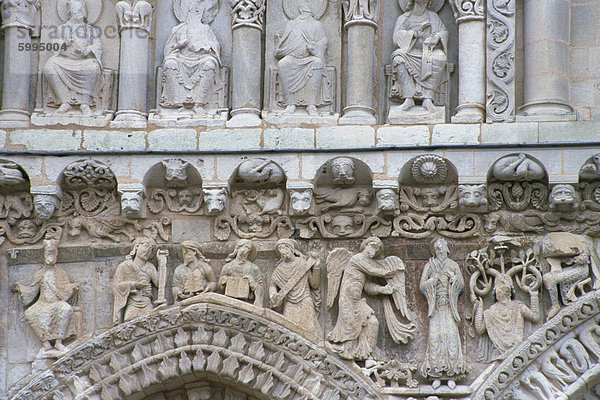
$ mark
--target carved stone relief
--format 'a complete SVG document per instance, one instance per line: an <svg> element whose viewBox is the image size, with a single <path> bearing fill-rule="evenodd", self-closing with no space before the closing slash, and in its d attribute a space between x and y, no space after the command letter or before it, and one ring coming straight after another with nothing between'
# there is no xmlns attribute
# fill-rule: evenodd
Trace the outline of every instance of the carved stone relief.
<svg viewBox="0 0 600 400"><path fill-rule="evenodd" d="M173 30L165 46L163 64L158 73L157 112L150 115L149 121L160 126L224 125L228 112L228 94L229 70L224 66L221 51L221 41L212 26L220 6L219 0L188 0L173 2L173 10L180 23Z"/></svg>
<svg viewBox="0 0 600 400"><path fill-rule="evenodd" d="M177 266L174 272L172 286L173 298L176 303L202 293L217 291L217 281L213 270L208 261L202 253L202 249L200 244L194 241L183 241L180 246L180 257L184 264Z"/></svg>
<svg viewBox="0 0 600 400"><path fill-rule="evenodd" d="M175 158L165 160L151 168L146 175L144 179L145 186L148 188L148 208L152 214L160 214L164 212L187 214L200 214L203 203L203 199L202 180L197 169L184 160Z"/></svg>
<svg viewBox="0 0 600 400"><path fill-rule="evenodd" d="M393 33L393 41L396 48L391 56L392 62L389 95L392 102L387 119L389 123L415 124L422 123L443 123L445 119L445 107L447 102L449 77L448 68L448 30L437 13L443 4L441 1L423 0L415 1L399 1L402 13L398 18Z"/></svg>
<svg viewBox="0 0 600 400"><path fill-rule="evenodd" d="M46 61L42 68L42 85L43 105L32 117L31 122L36 125L73 124L104 127L113 118L116 99L114 94L115 78L115 71L103 67L103 40L98 33L103 30L94 24L99 18L102 11L102 1L70 0L56 1L57 13L63 24L57 27L58 38L53 38L59 49Z"/></svg>
<svg viewBox="0 0 600 400"><path fill-rule="evenodd" d="M273 22L267 25L267 68L265 68L265 110L262 118L272 123L335 123L339 102L338 85L340 65L341 39L341 21L340 10L328 1L301 0L299 1L285 0L281 4L267 9L268 16Z"/></svg>
<svg viewBox="0 0 600 400"><path fill-rule="evenodd" d="M225 295L231 297L247 301L253 301L253 304L258 307L263 307L264 303L264 285L260 270L253 262L256 257L256 247L252 241L245 239L241 239L236 244L232 253L227 256L226 263L223 268L220 275L219 284Z"/></svg>

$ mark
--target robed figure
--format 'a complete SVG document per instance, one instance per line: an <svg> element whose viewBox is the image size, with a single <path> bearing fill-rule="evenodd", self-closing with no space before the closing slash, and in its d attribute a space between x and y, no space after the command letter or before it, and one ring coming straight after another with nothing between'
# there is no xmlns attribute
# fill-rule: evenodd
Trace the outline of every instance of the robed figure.
<svg viewBox="0 0 600 400"><path fill-rule="evenodd" d="M327 95L324 90L323 80L326 72L325 55L328 45L328 41L323 24L315 18L307 0L298 0L298 6L299 12L298 16L287 22L276 50L275 57L279 59L278 66L278 71L281 82L286 108L283 114L291 114L295 112L297 106L305 106L308 113L312 115L318 114L317 107L331 103L331 99L327 99Z"/></svg>
<svg viewBox="0 0 600 400"><path fill-rule="evenodd" d="M419 370L424 378L434 378L434 386L439 387L442 380L447 380L449 386L453 387L456 379L463 377L467 372L458 326L460 319L458 311L458 297L464 288L464 279L457 263L448 258L449 252L447 243L445 239L438 239L433 245L435 256L430 258L424 269L420 284L420 289L427 299L428 303L429 331L425 359Z"/></svg>
<svg viewBox="0 0 600 400"><path fill-rule="evenodd" d="M405 99L401 109L407 111L415 105L415 99L423 100L422 106L431 112L435 112L433 100L443 80L447 64L447 53L448 31L437 13L427 8L431 0L410 0L404 13L398 17L393 34L393 41L397 48L392 54L393 70L397 77L396 86L392 88L392 94Z"/></svg>
<svg viewBox="0 0 600 400"><path fill-rule="evenodd" d="M339 288L338 315L336 325L327 338L332 344L334 350L344 358L359 360L371 359L376 346L379 324L373 309L367 303L364 295L383 295L384 315L390 334L395 342L405 344L412 338L415 327L412 323L401 324L396 317L392 305L392 301L404 317L408 317L405 289L405 266L401 259L395 256L379 259L384 249L381 240L373 237L363 241L360 254L353 255L346 249L340 248L333 250L327 258L328 284L327 307L331 308L335 302ZM377 278L384 280L387 284L381 285L376 282Z"/></svg>
<svg viewBox="0 0 600 400"><path fill-rule="evenodd" d="M163 81L163 88L160 97L160 106L166 108L193 108L198 115L206 114L208 105L217 83L221 81L221 46L219 40L210 25L218 9L218 0L187 0L184 4L189 11L185 20L174 28L165 47Z"/></svg>
<svg viewBox="0 0 600 400"><path fill-rule="evenodd" d="M101 72L102 45L98 32L95 27L87 23L87 9L85 0L66 0L68 20L58 27L61 48L59 52L48 59L43 69L43 76L54 95L53 102L59 105L57 113L64 113L69 111L75 106L79 106L82 114L89 117L92 113L91 108L93 98Z"/></svg>

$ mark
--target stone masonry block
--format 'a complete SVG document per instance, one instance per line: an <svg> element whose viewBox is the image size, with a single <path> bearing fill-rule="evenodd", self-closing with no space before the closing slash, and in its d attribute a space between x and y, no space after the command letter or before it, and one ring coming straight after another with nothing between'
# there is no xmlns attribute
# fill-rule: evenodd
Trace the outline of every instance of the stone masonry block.
<svg viewBox="0 0 600 400"><path fill-rule="evenodd" d="M25 146L26 150L41 151L63 151L78 150L81 148L82 134L82 130L61 130L38 129L34 130L13 131L9 136L9 141L11 145L21 145Z"/></svg>
<svg viewBox="0 0 600 400"><path fill-rule="evenodd" d="M83 134L83 146L86 150L95 151L115 150L130 151L142 151L146 149L146 132L142 131L125 132L121 131L108 131L86 130Z"/></svg>
<svg viewBox="0 0 600 400"><path fill-rule="evenodd" d="M382 127L377 130L376 139L376 146L409 146L428 145L430 142L430 132L427 126L419 125L421 126L401 127Z"/></svg>
<svg viewBox="0 0 600 400"><path fill-rule="evenodd" d="M431 144L478 144L480 136L480 124L444 124L434 126Z"/></svg>
<svg viewBox="0 0 600 400"><path fill-rule="evenodd" d="M268 149L311 149L315 147L315 133L314 129L290 128L284 128L280 129L267 129L264 133L264 147Z"/></svg>
<svg viewBox="0 0 600 400"><path fill-rule="evenodd" d="M571 33L570 37L572 46L594 46L598 45L597 40L597 35L595 30L589 28L597 26L597 7L592 4L587 5L579 5L571 7Z"/></svg>
<svg viewBox="0 0 600 400"><path fill-rule="evenodd" d="M214 130L202 132L200 133L199 142L199 149L202 151L234 150L255 150L260 149L261 135L261 129L220 129L218 130Z"/></svg>
<svg viewBox="0 0 600 400"><path fill-rule="evenodd" d="M316 148L359 148L372 147L375 145L374 132L374 128L367 126L337 126L317 128L316 135Z"/></svg>
<svg viewBox="0 0 600 400"><path fill-rule="evenodd" d="M539 139L540 143L573 142L587 142L597 140L598 134L600 131L600 122L554 122L552 123L540 123L539 130Z"/></svg>
<svg viewBox="0 0 600 400"><path fill-rule="evenodd" d="M0 130L0 148L4 148L6 146L7 138L7 132L3 130Z"/></svg>
<svg viewBox="0 0 600 400"><path fill-rule="evenodd" d="M481 143L537 143L538 139L538 123L495 123L493 124L483 124L481 130Z"/></svg>
<svg viewBox="0 0 600 400"><path fill-rule="evenodd" d="M193 129L160 129L148 133L148 149L151 150L181 151L190 150L197 150L197 132Z"/></svg>

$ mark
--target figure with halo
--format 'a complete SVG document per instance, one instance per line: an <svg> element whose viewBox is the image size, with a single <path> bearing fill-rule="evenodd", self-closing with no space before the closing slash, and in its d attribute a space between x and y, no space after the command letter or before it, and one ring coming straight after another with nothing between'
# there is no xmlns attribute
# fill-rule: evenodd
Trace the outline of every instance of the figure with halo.
<svg viewBox="0 0 600 400"><path fill-rule="evenodd" d="M256 257L256 247L249 239L240 239L236 244L232 253L227 256L226 263L222 269L219 284L226 296L235 298L246 301L253 300L253 304L258 307L263 307L264 288L262 279L259 268L253 262Z"/></svg>
<svg viewBox="0 0 600 400"><path fill-rule="evenodd" d="M93 114L95 92L102 72L101 62L102 56L102 44L97 29L92 25L88 23L88 17L91 13L90 7L94 7L94 14L99 14L101 5L98 1L82 0L58 0L59 14L66 16L66 22L58 27L60 49L57 54L50 57L43 68L43 77L51 92L46 103L57 105L56 114L65 114L78 107L82 116L89 117Z"/></svg>
<svg viewBox="0 0 600 400"><path fill-rule="evenodd" d="M469 287L474 308L473 312L475 329L481 337L479 347L479 360L486 363L503 359L523 341L525 336L525 321L539 322L541 318L539 303L539 291L542 281L542 275L532 248L523 249L521 244L512 238L500 236L491 238L487 247L471 252L467 258L465 263L467 270L471 275ZM529 298L529 306L515 299L515 282L520 291L527 293ZM484 299L491 291L494 302L486 309L484 305Z"/></svg>
<svg viewBox="0 0 600 400"><path fill-rule="evenodd" d="M327 307L332 308L339 293L337 323L327 337L335 351L343 358L355 360L364 360L373 359L378 336L379 324L374 311L367 303L364 294L375 296L382 295L385 320L390 334L394 342L406 344L412 338L415 327L412 323L406 324L399 322L393 310L392 302L404 317L408 319L408 312L405 288L406 267L399 257L393 256L382 259L383 244L379 238L371 237L362 242L359 253L355 255L343 248L334 249L327 258L328 288ZM384 285L379 284L378 280L385 281Z"/></svg>
<svg viewBox="0 0 600 400"><path fill-rule="evenodd" d="M174 109L181 113L187 110L198 116L204 116L210 113L211 98L217 85L223 80L221 68L221 44L210 24L214 21L219 9L219 0L175 0L173 5L176 16L181 23L173 29L165 47L162 82L162 89L159 102L162 109Z"/></svg>
<svg viewBox="0 0 600 400"><path fill-rule="evenodd" d="M308 0L298 0L294 2L284 2L284 9L289 10L285 13L290 16L292 7L296 7L297 15L288 21L276 47L275 57L279 59L278 64L278 71L283 93L285 109L282 114L295 114L298 107L304 107L309 115L319 115L318 107L332 102L327 97L323 85L326 69L326 61L325 56L328 45L328 40L323 23L319 21Z"/></svg>
<svg viewBox="0 0 600 400"><path fill-rule="evenodd" d="M395 77L395 83L391 91L392 96L404 99L400 110L407 113L417 106L417 101L429 113L435 113L434 98L442 83L447 69L447 54L448 32L444 24L436 12L441 8L443 2L439 0L399 0L400 6L403 12L397 19L393 34L393 41L397 48L392 54L392 64Z"/></svg>
<svg viewBox="0 0 600 400"><path fill-rule="evenodd" d="M420 282L420 289L427 299L428 305L429 330L425 358L420 368L420 372L423 377L433 379L432 385L435 389L441 386L441 380L447 381L448 387L452 390L456 385L456 380L465 376L467 372L466 360L463 351L458 325L460 318L458 310L458 298L464 288L464 280L460 269L457 263L449 258L449 248L446 239L437 239L432 242L433 251L434 255L425 266Z"/></svg>

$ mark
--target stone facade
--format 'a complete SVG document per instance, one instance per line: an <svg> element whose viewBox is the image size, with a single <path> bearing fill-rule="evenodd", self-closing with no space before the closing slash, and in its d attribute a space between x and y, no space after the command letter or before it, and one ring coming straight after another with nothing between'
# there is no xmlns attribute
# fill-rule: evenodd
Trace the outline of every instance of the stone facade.
<svg viewBox="0 0 600 400"><path fill-rule="evenodd" d="M51 0L0 0L3 32L0 125L0 300L0 399L238 399L393 400L488 399L596 399L600 390L600 140L600 96L597 60L600 50L600 6L594 1L569 1L359 0L168 0L162 1Z"/></svg>

